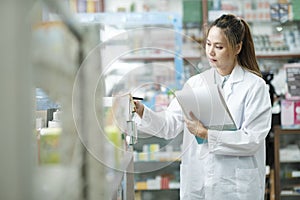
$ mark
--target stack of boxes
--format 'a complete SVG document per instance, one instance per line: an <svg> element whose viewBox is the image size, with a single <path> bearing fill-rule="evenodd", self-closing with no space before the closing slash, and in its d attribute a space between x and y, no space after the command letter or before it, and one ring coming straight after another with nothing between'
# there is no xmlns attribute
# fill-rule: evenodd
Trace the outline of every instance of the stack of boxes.
<svg viewBox="0 0 300 200"><path fill-rule="evenodd" d="M286 64L284 67L286 74L286 80L287 92L284 99L281 102L281 124L282 128L293 128L297 129L300 128L300 63L294 63L290 64Z"/></svg>
<svg viewBox="0 0 300 200"><path fill-rule="evenodd" d="M246 0L244 4L244 16L245 20L250 21L271 21L270 12L270 5L272 2L273 1L263 0L259 0L254 2L251 0Z"/></svg>

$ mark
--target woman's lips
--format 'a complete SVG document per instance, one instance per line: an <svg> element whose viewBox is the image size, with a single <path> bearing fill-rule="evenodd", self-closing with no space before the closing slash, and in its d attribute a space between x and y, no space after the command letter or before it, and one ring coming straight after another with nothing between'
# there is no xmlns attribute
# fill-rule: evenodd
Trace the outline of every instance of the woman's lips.
<svg viewBox="0 0 300 200"><path fill-rule="evenodd" d="M209 62L216 62L217 60L212 58L208 59L211 61Z"/></svg>

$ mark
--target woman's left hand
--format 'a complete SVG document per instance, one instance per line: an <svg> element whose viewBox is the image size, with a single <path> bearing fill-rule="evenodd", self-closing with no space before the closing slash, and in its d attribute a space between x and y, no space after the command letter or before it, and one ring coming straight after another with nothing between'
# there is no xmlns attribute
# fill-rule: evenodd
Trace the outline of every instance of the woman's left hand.
<svg viewBox="0 0 300 200"><path fill-rule="evenodd" d="M189 131L196 136L201 138L203 139L207 139L208 130L204 127L202 123L197 119L193 113L194 112L190 112L190 115L191 119L189 119L185 118L185 122Z"/></svg>

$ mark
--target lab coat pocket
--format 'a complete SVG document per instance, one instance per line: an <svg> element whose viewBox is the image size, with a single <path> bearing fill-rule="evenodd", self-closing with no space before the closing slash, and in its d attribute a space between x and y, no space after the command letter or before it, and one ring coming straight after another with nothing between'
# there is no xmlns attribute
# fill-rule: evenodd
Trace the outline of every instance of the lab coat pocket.
<svg viewBox="0 0 300 200"><path fill-rule="evenodd" d="M236 169L237 183L237 189L239 197L240 200L249 200L258 199L259 195L260 197L263 191L262 186L262 185L260 182L260 178L259 173L257 168L251 169L238 169L240 168Z"/></svg>
<svg viewBox="0 0 300 200"><path fill-rule="evenodd" d="M235 177L231 176L226 176L222 177L219 177L214 180L210 181L213 182L211 191L208 189L205 194L208 198L209 199L220 200L218 199L231 200L238 200L236 192L236 188Z"/></svg>

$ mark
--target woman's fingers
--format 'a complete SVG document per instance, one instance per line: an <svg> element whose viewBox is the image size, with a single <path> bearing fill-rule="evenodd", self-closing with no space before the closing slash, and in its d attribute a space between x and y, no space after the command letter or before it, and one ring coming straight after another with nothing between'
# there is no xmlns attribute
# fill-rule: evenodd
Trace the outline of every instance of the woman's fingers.
<svg viewBox="0 0 300 200"><path fill-rule="evenodd" d="M187 127L190 132L196 136L203 138L207 138L207 130L203 125L195 116L191 111L190 114L191 119L189 119L185 118L185 122Z"/></svg>
<svg viewBox="0 0 300 200"><path fill-rule="evenodd" d="M140 102L138 101L134 101L135 106L135 110L138 115L142 118L144 109L144 105Z"/></svg>
<svg viewBox="0 0 300 200"><path fill-rule="evenodd" d="M192 111L191 110L189 114L192 120L194 120L198 121L198 120Z"/></svg>

